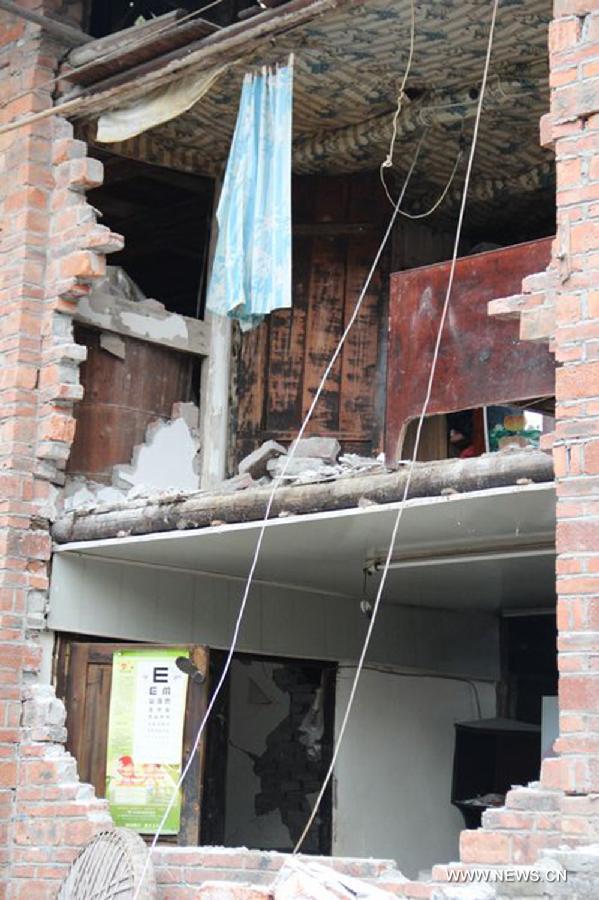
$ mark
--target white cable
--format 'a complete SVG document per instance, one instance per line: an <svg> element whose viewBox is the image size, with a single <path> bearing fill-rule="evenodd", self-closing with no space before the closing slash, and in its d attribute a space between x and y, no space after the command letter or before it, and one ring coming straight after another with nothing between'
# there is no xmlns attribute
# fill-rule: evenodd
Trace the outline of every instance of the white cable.
<svg viewBox="0 0 599 900"><path fill-rule="evenodd" d="M152 852L156 846L162 830L196 754L208 720L228 673L236 647L240 629L258 561L265 533L276 491L283 480L300 441L313 414L326 383L360 311L371 281L396 220L400 205L417 162L426 132L424 132L419 142L399 198L347 325L331 358L323 374L297 436L284 460L283 469L274 480L268 499L264 516L262 520L247 580L244 589L225 664L201 722L195 738L186 764L183 769L149 848L133 900L137 900L147 871Z"/></svg>
<svg viewBox="0 0 599 900"><path fill-rule="evenodd" d="M454 278L469 183L471 175L490 63L497 12L499 0L493 0L493 5L486 56L478 104L457 225L446 293L438 329L426 393L418 423L412 457L409 462L401 503L396 516L382 574L367 631L350 692L346 708L335 744L330 764L308 821L293 851L294 855L298 853L313 823L332 775L346 729L377 616L393 553L400 524L408 495L417 456L423 424L430 401L443 332L448 310Z"/></svg>

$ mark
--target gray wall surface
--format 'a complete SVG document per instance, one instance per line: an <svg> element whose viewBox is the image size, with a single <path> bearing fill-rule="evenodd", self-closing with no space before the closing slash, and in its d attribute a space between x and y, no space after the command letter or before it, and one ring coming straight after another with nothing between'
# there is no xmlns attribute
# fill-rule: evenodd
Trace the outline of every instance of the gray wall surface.
<svg viewBox="0 0 599 900"><path fill-rule="evenodd" d="M226 650L229 646L243 588L242 581L187 574L98 560L78 554L54 554L48 625L51 629L116 639L166 643L196 643ZM251 590L237 649L250 653L350 662L358 659L368 622L355 601L333 596L273 586L255 585ZM498 621L489 614L399 606L383 601L367 659L377 663L492 680L499 678Z"/></svg>
<svg viewBox="0 0 599 900"><path fill-rule="evenodd" d="M471 686L466 683L431 677L405 676L366 669L362 673L355 701L336 765L336 796L333 851L336 855L395 859L403 874L411 878L434 864L458 860L458 834L465 827L461 813L450 804L455 722L477 719L477 711ZM336 703L337 728L345 709L355 669L343 667L338 672ZM495 693L491 684L477 683L483 718L495 715Z"/></svg>

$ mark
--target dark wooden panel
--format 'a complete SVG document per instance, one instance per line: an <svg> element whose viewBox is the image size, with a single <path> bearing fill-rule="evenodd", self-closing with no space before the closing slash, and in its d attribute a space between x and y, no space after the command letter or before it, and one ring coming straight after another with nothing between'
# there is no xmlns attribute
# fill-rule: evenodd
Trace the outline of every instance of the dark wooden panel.
<svg viewBox="0 0 599 900"><path fill-rule="evenodd" d="M293 282L293 310L274 313L268 326L269 336L269 348L267 365L268 403L266 411L266 429L275 432L286 432L290 422L301 420L303 407L303 380L305 361L306 333L309 303L312 240L299 237L294 239Z"/></svg>
<svg viewBox="0 0 599 900"><path fill-rule="evenodd" d="M524 276L545 270L550 258L551 237L469 257L458 260L448 314L444 330L428 414L436 414L554 394L555 361L545 345L520 341L518 320L497 320L486 313L489 300L519 293ZM407 424L421 412L432 362L435 341L449 276L449 262L391 275L390 326L387 393L386 452L390 460L398 457Z"/></svg>
<svg viewBox="0 0 599 900"><path fill-rule="evenodd" d="M200 834L203 778L205 765L205 737L203 737L188 770L182 789L183 797L178 843L183 846L200 844ZM203 683L189 680L183 740L182 767L186 766L195 741L198 729L206 711L210 687L209 682L209 658L210 652L207 647L194 647L191 651L192 660L198 670L203 673L205 679Z"/></svg>
<svg viewBox="0 0 599 900"><path fill-rule="evenodd" d="M269 323L266 322L260 326L242 335L239 360L237 387L238 396L237 417L237 458L241 458L252 451L263 439L265 421L267 349L269 340Z"/></svg>
<svg viewBox="0 0 599 900"><path fill-rule="evenodd" d="M378 245L387 209L382 205L372 203L373 192L379 192L377 174L335 177L320 176L294 179L293 310L273 314L262 327L242 337L238 378L238 406L236 452L238 459L268 437L288 443L295 435L311 403L323 373L355 305ZM385 275L376 273L355 326L326 385L306 433L337 436L345 449L369 454L373 447L381 310L386 290Z"/></svg>
<svg viewBox="0 0 599 900"><path fill-rule="evenodd" d="M190 399L193 360L189 355L124 336L125 360L121 359L102 349L99 342L100 333L92 329L76 326L75 333L76 340L87 347L88 355L80 370L80 379L85 391L83 400L75 406L76 430L75 439L67 466L68 473L109 477L113 465L130 462L134 446L144 442L147 425L156 417L170 418L173 403Z"/></svg>
<svg viewBox="0 0 599 900"><path fill-rule="evenodd" d="M340 431L345 432L357 431L361 435L372 435L375 424L375 405L376 369L380 346L379 324L384 304L383 285L386 281L387 259L385 255L373 275L367 292L364 297L355 323L348 335L342 357L340 412ZM381 229L377 228L361 236L355 235L348 238L346 261L345 309L344 326L349 323L379 246ZM349 220L353 222L364 216L364 210L372 206L372 183L363 179L352 179L350 186Z"/></svg>

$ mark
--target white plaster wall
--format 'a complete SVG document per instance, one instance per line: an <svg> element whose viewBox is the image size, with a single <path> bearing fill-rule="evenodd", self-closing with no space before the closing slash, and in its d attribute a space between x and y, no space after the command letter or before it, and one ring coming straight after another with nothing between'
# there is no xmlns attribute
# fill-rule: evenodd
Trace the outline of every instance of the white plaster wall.
<svg viewBox="0 0 599 900"><path fill-rule="evenodd" d="M336 767L333 853L340 856L388 857L396 860L401 871L410 878L434 864L458 859L458 835L464 824L461 814L450 803L454 740L454 723L478 718L471 687L467 684L438 678L407 676L364 670ZM341 667L338 673L336 699L336 722L338 727L346 705L355 668ZM484 718L495 715L495 694L493 685L477 683Z"/></svg>
<svg viewBox="0 0 599 900"><path fill-rule="evenodd" d="M244 584L239 581L101 561L88 557L61 553L54 554L48 626L55 630L116 639L168 643L199 643L223 650L229 646ZM358 659L368 622L359 609L358 601L272 586L253 585L239 637L238 650L249 653L350 662ZM496 680L499 676L498 620L490 614L396 606L386 602L381 607L368 659L383 664Z"/></svg>

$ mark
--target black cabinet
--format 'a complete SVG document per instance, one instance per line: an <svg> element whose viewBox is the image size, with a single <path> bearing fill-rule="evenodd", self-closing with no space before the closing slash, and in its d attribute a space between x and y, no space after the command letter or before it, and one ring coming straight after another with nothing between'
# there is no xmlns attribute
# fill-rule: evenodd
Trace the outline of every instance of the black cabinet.
<svg viewBox="0 0 599 900"><path fill-rule="evenodd" d="M502 805L506 793L512 785L524 785L539 778L541 733L540 726L508 719L495 718L455 724L455 745L451 802L462 811L467 829L480 827L482 813L486 808Z"/></svg>

